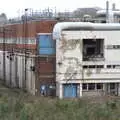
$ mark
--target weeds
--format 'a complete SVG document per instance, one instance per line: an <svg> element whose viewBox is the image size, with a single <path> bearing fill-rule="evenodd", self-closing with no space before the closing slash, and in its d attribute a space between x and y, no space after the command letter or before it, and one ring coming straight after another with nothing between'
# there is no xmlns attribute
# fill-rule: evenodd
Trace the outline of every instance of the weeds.
<svg viewBox="0 0 120 120"><path fill-rule="evenodd" d="M14 93L13 91L11 95L9 92L9 95L1 93L0 96L0 120L120 120L120 101L114 100L109 100L105 102L99 103L90 103L89 100L77 99L79 100L63 100L39 97L30 96L29 97L27 93L17 91L17 95L16 92L14 97ZM8 92L10 91L5 91Z"/></svg>

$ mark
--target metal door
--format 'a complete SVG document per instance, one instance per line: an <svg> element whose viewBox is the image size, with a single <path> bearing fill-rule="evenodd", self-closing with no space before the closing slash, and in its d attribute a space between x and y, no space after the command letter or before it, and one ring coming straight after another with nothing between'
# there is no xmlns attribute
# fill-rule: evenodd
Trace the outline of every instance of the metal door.
<svg viewBox="0 0 120 120"><path fill-rule="evenodd" d="M63 86L63 90L64 98L73 98L77 97L77 84L64 84Z"/></svg>

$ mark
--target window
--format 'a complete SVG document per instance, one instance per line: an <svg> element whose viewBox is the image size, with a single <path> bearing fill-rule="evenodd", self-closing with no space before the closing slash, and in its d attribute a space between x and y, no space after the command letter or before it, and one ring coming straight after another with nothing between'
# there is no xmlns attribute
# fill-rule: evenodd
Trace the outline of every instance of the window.
<svg viewBox="0 0 120 120"><path fill-rule="evenodd" d="M83 83L82 88L84 90L88 90L86 91L92 90L96 91L97 90L102 90L103 88L103 83Z"/></svg>
<svg viewBox="0 0 120 120"><path fill-rule="evenodd" d="M95 83L89 83L88 86L88 90L95 90Z"/></svg>
<svg viewBox="0 0 120 120"><path fill-rule="evenodd" d="M95 67L100 68L104 68L104 65L98 65Z"/></svg>
<svg viewBox="0 0 120 120"><path fill-rule="evenodd" d="M120 49L120 45L107 45L107 49Z"/></svg>
<svg viewBox="0 0 120 120"><path fill-rule="evenodd" d="M83 84L82 87L83 90L87 90L87 84Z"/></svg>
<svg viewBox="0 0 120 120"><path fill-rule="evenodd" d="M103 60L104 56L104 49L103 51L104 47L104 39L91 39L87 38L89 39L83 39L83 61L91 60L95 59L96 60Z"/></svg>
<svg viewBox="0 0 120 120"><path fill-rule="evenodd" d="M97 66L94 65L90 65L89 68L95 68Z"/></svg>
<svg viewBox="0 0 120 120"><path fill-rule="evenodd" d="M84 65L83 67L84 69L91 68L104 68L104 65Z"/></svg>
<svg viewBox="0 0 120 120"><path fill-rule="evenodd" d="M107 68L112 68L112 65L107 65Z"/></svg>
<svg viewBox="0 0 120 120"><path fill-rule="evenodd" d="M115 83L110 83L110 89L115 89Z"/></svg>
<svg viewBox="0 0 120 120"><path fill-rule="evenodd" d="M107 68L120 68L120 65L107 65Z"/></svg>
<svg viewBox="0 0 120 120"><path fill-rule="evenodd" d="M103 84L102 83L98 83L97 85L96 83L96 88L97 90L102 89L103 89Z"/></svg>

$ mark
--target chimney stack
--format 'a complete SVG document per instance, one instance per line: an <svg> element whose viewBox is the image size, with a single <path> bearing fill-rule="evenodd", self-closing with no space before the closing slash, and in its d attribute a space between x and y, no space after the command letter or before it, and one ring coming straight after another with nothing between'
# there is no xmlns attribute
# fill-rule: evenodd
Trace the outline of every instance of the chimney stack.
<svg viewBox="0 0 120 120"><path fill-rule="evenodd" d="M112 10L114 11L116 8L116 6L114 2L112 5Z"/></svg>

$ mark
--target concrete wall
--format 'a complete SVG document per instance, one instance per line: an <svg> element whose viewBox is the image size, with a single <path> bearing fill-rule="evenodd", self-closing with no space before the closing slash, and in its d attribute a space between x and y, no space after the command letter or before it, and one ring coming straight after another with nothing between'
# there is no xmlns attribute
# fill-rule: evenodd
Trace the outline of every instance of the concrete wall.
<svg viewBox="0 0 120 120"><path fill-rule="evenodd" d="M63 92L62 85L67 82L68 83L75 83L79 84L83 82L84 79L84 83L120 83L120 68L107 68L107 65L120 65L120 47L116 48L109 48L109 46L118 45L120 46L120 31L86 31L80 30L82 31L62 31L62 37L60 40L56 40L56 75L57 89L56 93L59 98L63 98ZM83 61L83 39L103 39L104 41L104 59L103 59L100 61ZM83 96L101 96L106 94L105 92L101 91L83 91L81 86L78 91L79 91L80 97ZM103 68L95 69L97 68L83 69L83 65L103 65ZM120 89L120 85L115 87L119 89L115 91L117 92L118 91L119 93Z"/></svg>
<svg viewBox="0 0 120 120"><path fill-rule="evenodd" d="M120 35L120 31L84 31L80 30L82 31L63 31L61 40L57 40L56 43L56 81L63 81L68 79L73 80L87 79L94 80L94 83L98 79L104 80L104 79L108 80L108 82L111 82L111 79L117 79L116 83L117 82L120 81L120 70L119 68L115 69L108 69L107 70L106 65L112 64L113 65L120 65L120 57L119 52L120 54L120 48L114 49L109 49L108 46L111 45L120 45L120 39L119 41ZM83 48L82 44L82 40L86 38L92 38L96 39L96 38L100 39L104 39L104 60L102 61L92 61L94 62L88 61L82 61L82 56L83 58L82 52ZM90 64L97 65L104 65L105 68L102 68L97 71L96 69L92 69L89 71L87 70L83 71L82 66L83 65L92 65ZM88 72L90 72L89 76L88 73ZM62 64L59 64L60 63ZM109 80L110 78L110 81Z"/></svg>

